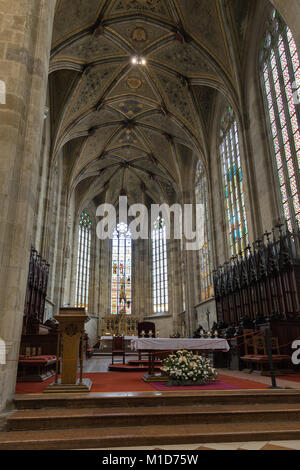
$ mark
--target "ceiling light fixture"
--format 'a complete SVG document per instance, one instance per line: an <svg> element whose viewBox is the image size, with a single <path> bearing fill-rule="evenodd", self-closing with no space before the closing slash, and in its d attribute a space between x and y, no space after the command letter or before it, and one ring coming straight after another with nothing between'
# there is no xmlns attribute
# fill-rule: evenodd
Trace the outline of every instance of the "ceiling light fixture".
<svg viewBox="0 0 300 470"><path fill-rule="evenodd" d="M144 57L135 55L136 56L132 56L131 61L132 64L135 65L140 65L145 66L147 63L146 59Z"/></svg>

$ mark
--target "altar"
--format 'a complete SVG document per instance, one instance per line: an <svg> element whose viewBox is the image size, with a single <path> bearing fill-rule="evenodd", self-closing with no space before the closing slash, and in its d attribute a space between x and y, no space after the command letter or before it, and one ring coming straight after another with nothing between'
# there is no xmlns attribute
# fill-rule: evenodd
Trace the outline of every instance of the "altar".
<svg viewBox="0 0 300 470"><path fill-rule="evenodd" d="M223 352L229 352L230 347L226 339L220 338L138 338L131 341L131 349L135 351L149 353L148 372L143 378L146 382L163 381L167 378L160 373L154 373L155 359L157 356L166 355L174 351L183 350L192 350L198 353L204 352L207 354L214 351Z"/></svg>
<svg viewBox="0 0 300 470"><path fill-rule="evenodd" d="M111 335L103 335L105 336L101 336L99 349L101 353L111 353L112 351L113 336ZM125 349L126 353L131 351L131 347L132 341L138 339L138 337L136 336L124 336L125 345Z"/></svg>

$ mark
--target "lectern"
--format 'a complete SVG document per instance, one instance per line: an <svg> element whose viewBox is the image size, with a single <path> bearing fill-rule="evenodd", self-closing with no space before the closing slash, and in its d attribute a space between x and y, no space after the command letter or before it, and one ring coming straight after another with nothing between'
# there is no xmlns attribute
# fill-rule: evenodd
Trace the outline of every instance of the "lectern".
<svg viewBox="0 0 300 470"><path fill-rule="evenodd" d="M44 393L81 393L90 391L92 384L91 379L83 379L83 361L84 335L85 331L84 326L89 319L84 308L61 308L59 314L53 317L59 322L58 342L57 347L57 362L55 382L46 389ZM80 361L80 376L77 380L78 358ZM61 379L58 378L59 366L61 360Z"/></svg>

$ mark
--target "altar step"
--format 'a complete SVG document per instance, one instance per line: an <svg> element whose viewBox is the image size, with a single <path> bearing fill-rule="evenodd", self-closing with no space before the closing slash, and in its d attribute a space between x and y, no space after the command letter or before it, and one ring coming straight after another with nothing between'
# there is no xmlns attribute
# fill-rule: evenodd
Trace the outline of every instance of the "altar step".
<svg viewBox="0 0 300 470"><path fill-rule="evenodd" d="M148 366L149 362L148 359L144 359L139 360L128 360L128 364L131 365L139 365ZM157 360L154 362L155 366L159 366L163 363L162 362L161 360Z"/></svg>
<svg viewBox="0 0 300 470"><path fill-rule="evenodd" d="M235 423L182 425L172 426L168 425L100 428L78 429L38 431L28 431L0 433L0 450L57 450L80 449L106 449L118 447L122 448L165 445L214 443L289 440L300 440L300 424L298 420L289 422L269 423Z"/></svg>
<svg viewBox="0 0 300 470"><path fill-rule="evenodd" d="M20 396L16 398L15 403L18 410L10 415L7 424L7 432L0 433L0 450L35 449L80 449L170 445L194 443L266 441L300 439L300 390L251 390L237 391L227 391L173 392L163 393L157 392L104 394L45 396Z"/></svg>
<svg viewBox="0 0 300 470"><path fill-rule="evenodd" d="M104 409L100 408L83 409L75 409L30 410L18 411L9 417L7 424L7 431L22 431L68 429L84 429L108 427L146 426L167 425L171 426L201 424L242 423L285 422L298 420L300 425L300 404L286 405L279 404L277 405L253 405L250 411L248 405L215 406L211 405L197 406L175 406Z"/></svg>
<svg viewBox="0 0 300 470"><path fill-rule="evenodd" d="M259 390L226 390L212 391L208 390L163 392L129 392L74 394L71 396L67 394L51 395L44 394L38 395L16 395L14 401L15 408L18 410L27 410L56 408L65 409L92 408L96 409L126 407L134 408L143 407L182 406L205 405L246 405L250 406L260 404L300 404L300 390L294 389L288 389L284 390L280 389L271 390L267 389L261 389Z"/></svg>

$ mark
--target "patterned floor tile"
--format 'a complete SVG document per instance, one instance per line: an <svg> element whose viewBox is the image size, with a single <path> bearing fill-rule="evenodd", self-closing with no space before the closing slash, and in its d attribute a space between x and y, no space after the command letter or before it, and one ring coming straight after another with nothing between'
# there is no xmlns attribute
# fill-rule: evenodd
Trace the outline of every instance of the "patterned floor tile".
<svg viewBox="0 0 300 470"><path fill-rule="evenodd" d="M244 442L222 443L187 444L167 445L163 445L160 447L148 446L150 447L137 447L121 448L99 449L92 449L95 450L121 450L136 451L141 450L164 451L168 450L171 451L180 451L184 450L193 451L209 450L213 451L220 450L257 451L262 450L300 450L300 441L275 441L269 442L262 441L258 442Z"/></svg>

